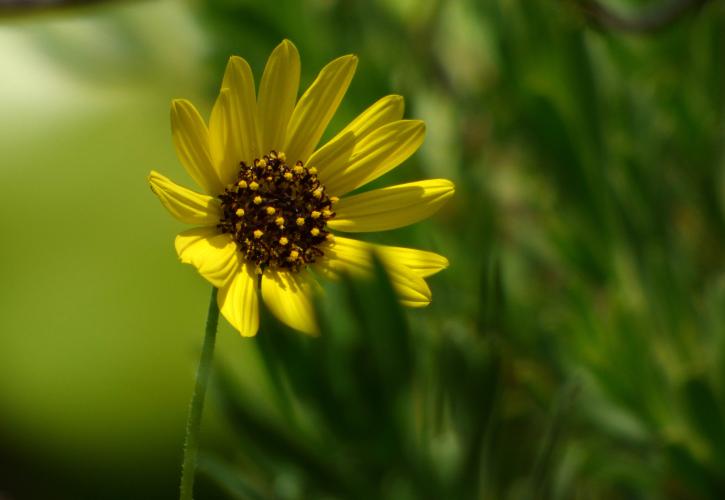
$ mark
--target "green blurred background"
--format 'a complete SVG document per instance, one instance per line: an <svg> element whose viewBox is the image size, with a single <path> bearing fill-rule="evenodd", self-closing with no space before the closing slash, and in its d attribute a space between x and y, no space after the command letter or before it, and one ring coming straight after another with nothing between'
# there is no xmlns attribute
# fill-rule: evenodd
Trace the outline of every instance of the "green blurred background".
<svg viewBox="0 0 725 500"><path fill-rule="evenodd" d="M721 1L394 0L167 1L0 7L0 271L0 499L175 499L185 418L210 290L189 266L179 265L171 242L181 226L164 211L145 184L150 168L190 185L173 151L168 120L169 100L184 96L208 113L229 54L245 56L259 78L268 53L285 37L300 48L305 86L329 59L352 51L360 56L359 70L327 136L383 94L405 95L407 116L425 120L429 129L422 151L377 184L443 176L457 183L457 196L430 221L367 240L432 249L449 257L452 267L430 280L435 300L429 308L405 313L409 330L394 308L383 315L403 357L414 359L410 373L388 371L384 385L405 395L409 431L392 431L399 417L374 413L352 434L361 417L341 417L339 429L321 417L314 432L288 422L321 411L324 380L348 373L348 365L317 374L320 359L343 359L345 312L363 303L364 319L386 307L349 284L350 302L323 312L332 325L326 340L299 340L266 318L258 340L241 339L225 322L219 331L218 365L239 388L213 392L205 424L205 460L197 498L407 498L576 499L723 498L725 487L725 6ZM301 458L328 446L360 465L355 478ZM399 475L381 476L387 454L365 452L371 434L389 449L401 449ZM353 383L336 400L341 412L362 400L387 408L377 389L362 394ZM260 424L273 417L248 414L263 409L298 436L319 435L303 446ZM246 396L231 407L219 404L232 393ZM371 347L369 363L383 363L386 355ZM415 453L399 443L412 433ZM304 394L296 379L315 380ZM669 5L698 6L667 14ZM291 361L280 368L269 356ZM237 444L230 436L251 432Z"/></svg>

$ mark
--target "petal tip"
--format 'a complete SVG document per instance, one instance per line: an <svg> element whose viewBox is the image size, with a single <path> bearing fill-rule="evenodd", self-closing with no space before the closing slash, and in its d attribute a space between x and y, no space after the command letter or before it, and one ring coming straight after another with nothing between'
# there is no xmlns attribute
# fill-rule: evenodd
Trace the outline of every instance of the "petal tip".
<svg viewBox="0 0 725 500"><path fill-rule="evenodd" d="M409 137L414 140L424 140L427 128L426 124L423 120L417 119L404 119L397 122L392 122L400 124L397 126L402 126L401 131L405 131L406 134L409 134Z"/></svg>
<svg viewBox="0 0 725 500"><path fill-rule="evenodd" d="M421 300L400 300L399 302L403 305L410 308L422 308L426 307L430 305L432 301L431 299Z"/></svg>
<svg viewBox="0 0 725 500"><path fill-rule="evenodd" d="M239 333L241 337L246 338L252 338L256 336L258 332L258 328L254 330L245 330L247 331L238 330Z"/></svg>
<svg viewBox="0 0 725 500"><path fill-rule="evenodd" d="M227 67L227 71L233 68L238 68L235 70L246 72L247 69L250 68L249 65L245 59L241 57L236 55L229 56ZM225 72L225 77L222 82L222 88L228 83L228 77ZM251 69L248 70L251 71Z"/></svg>
<svg viewBox="0 0 725 500"><path fill-rule="evenodd" d="M353 66L353 68L357 66L359 59L359 57L355 54L346 54L348 55L341 56L340 59L344 64Z"/></svg>
<svg viewBox="0 0 725 500"><path fill-rule="evenodd" d="M442 186L444 190L442 195L441 198L445 200L449 199L450 198L455 194L456 190L455 184L452 181L448 180L443 180L443 186Z"/></svg>
<svg viewBox="0 0 725 500"><path fill-rule="evenodd" d="M433 189L438 193L437 198L442 199L447 199L455 193L455 184L451 181L447 179L431 179L427 182L429 182L432 189Z"/></svg>
<svg viewBox="0 0 725 500"><path fill-rule="evenodd" d="M152 190L154 188L154 184L158 182L158 181L164 177L161 174L154 170L151 170L147 176L147 180L151 186Z"/></svg>
<svg viewBox="0 0 725 500"><path fill-rule="evenodd" d="M194 105L189 100L181 98L176 98L171 100L171 106L172 112L178 113L184 109Z"/></svg>
<svg viewBox="0 0 725 500"><path fill-rule="evenodd" d="M440 179L440 182L447 188L453 191L455 191L455 185L451 180L447 179Z"/></svg>
<svg viewBox="0 0 725 500"><path fill-rule="evenodd" d="M403 105L405 100L403 96L401 95L395 94L391 94L388 98L388 99L391 104L398 105Z"/></svg>
<svg viewBox="0 0 725 500"><path fill-rule="evenodd" d="M290 40L286 38L281 41L278 47L285 49L283 50L293 51L297 52L297 49L294 43Z"/></svg>

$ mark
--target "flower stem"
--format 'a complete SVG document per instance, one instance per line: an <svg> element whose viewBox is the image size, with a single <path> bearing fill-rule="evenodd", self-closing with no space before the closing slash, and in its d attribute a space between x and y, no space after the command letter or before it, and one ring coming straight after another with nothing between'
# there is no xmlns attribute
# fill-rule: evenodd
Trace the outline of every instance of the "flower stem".
<svg viewBox="0 0 725 500"><path fill-rule="evenodd" d="M206 391L212 363L219 315L219 309L217 303L217 289L213 287L211 295L202 350L197 370L194 390L188 411L180 489L180 500L192 500L200 432L201 422Z"/></svg>

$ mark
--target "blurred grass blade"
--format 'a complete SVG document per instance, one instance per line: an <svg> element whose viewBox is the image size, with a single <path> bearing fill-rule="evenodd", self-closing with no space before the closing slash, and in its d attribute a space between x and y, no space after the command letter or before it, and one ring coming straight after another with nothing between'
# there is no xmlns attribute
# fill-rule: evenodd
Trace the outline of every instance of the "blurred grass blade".
<svg viewBox="0 0 725 500"><path fill-rule="evenodd" d="M546 434L542 440L540 449L533 468L529 482L530 488L528 498L532 500L549 498L548 489L551 483L551 475L556 471L556 454L557 448L561 443L572 410L580 389L579 383L573 382L568 384L561 389L556 399Z"/></svg>
<svg viewBox="0 0 725 500"><path fill-rule="evenodd" d="M211 455L205 454L200 454L198 468L200 473L204 474L217 484L236 500L270 500L270 497L259 491L245 480L240 471L221 460Z"/></svg>
<svg viewBox="0 0 725 500"><path fill-rule="evenodd" d="M313 443L309 435L294 433L274 416L261 412L259 406L246 399L241 391L232 380L231 375L226 369L220 369L215 385L219 399L229 422L238 435L265 455L298 467L306 472L308 477L324 490L332 493L348 495L355 489L350 487L350 481L341 470L341 463L331 462L325 454L325 447L319 442Z"/></svg>
<svg viewBox="0 0 725 500"><path fill-rule="evenodd" d="M708 381L701 377L689 379L684 386L683 391L687 415L691 422L693 429L706 441L719 469L725 471L725 419L721 405L718 401ZM725 472L722 478L725 479Z"/></svg>
<svg viewBox="0 0 725 500"><path fill-rule="evenodd" d="M505 319L505 295L500 258L495 249L489 246L485 255L482 267L481 276L480 306L478 320L478 330L483 334L498 333L502 333L505 327L504 323Z"/></svg>

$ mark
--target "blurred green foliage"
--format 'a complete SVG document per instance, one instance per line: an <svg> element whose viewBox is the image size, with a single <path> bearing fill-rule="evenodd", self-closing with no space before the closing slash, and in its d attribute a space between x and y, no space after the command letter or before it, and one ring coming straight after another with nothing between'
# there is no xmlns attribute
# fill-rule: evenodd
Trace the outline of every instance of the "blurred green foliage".
<svg viewBox="0 0 725 500"><path fill-rule="evenodd" d="M217 386L233 433L238 437L229 448L229 462L209 455L202 464L202 470L237 498L474 498L487 485L479 483L484 442L496 405L499 379L498 364L487 343L461 337L431 337L424 331L410 331L381 266L377 268L377 282L345 283L328 286L325 300L321 301L322 335L318 338L305 337L272 324L259 342L271 378L278 380L270 405L263 405L235 387L231 373L222 369ZM491 446L485 447L486 458L491 458Z"/></svg>
<svg viewBox="0 0 725 500"><path fill-rule="evenodd" d="M239 0L210 0L188 4L170 2L114 4L0 19L0 131L3 245L0 254L5 285L0 292L0 495L21 499L175 498L184 417L208 291L202 280L176 262L171 243L176 228L147 190L143 178L152 167L186 181L172 151L166 111L171 97L190 97L207 113L229 54L243 55L259 75L269 51L284 37L293 40L302 53L304 85L329 58L351 51L360 54L359 70L329 133L384 94L405 95L408 116L425 119L429 133L422 151L379 183L443 176L457 181L457 196L432 221L367 239L436 250L450 258L451 268L430 280L435 302L427 309L403 312L391 304L387 282L334 284L319 307L325 334L313 340L285 330L268 317L257 340L241 340L225 325L219 335L217 373L207 419L199 498L705 499L721 497L725 487L725 4L713 1L654 33L623 33L592 25L576 3L541 0L281 0L273 4ZM659 3L621 0L610 4L628 15Z"/></svg>

